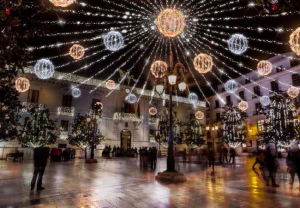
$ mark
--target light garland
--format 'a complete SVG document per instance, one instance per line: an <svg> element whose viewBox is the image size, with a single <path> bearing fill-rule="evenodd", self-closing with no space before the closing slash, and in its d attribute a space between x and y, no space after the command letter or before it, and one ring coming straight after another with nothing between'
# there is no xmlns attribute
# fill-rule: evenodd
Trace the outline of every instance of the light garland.
<svg viewBox="0 0 300 208"><path fill-rule="evenodd" d="M164 36L169 37L175 37L182 33L184 29L186 22L184 15L179 11L175 9L166 9L159 14L156 20L156 24L159 30Z"/></svg>
<svg viewBox="0 0 300 208"><path fill-rule="evenodd" d="M299 56L300 56L300 27L296 29L290 36L290 38L289 43L292 50Z"/></svg>
<svg viewBox="0 0 300 208"><path fill-rule="evenodd" d="M46 59L41 59L35 64L34 69L34 73L41 79L47 79L51 78L54 74L54 66L52 62L50 60Z"/></svg>
<svg viewBox="0 0 300 208"><path fill-rule="evenodd" d="M114 52L120 50L123 46L124 48L124 41L123 37L121 33L117 31L111 31L107 33L104 38L104 44L107 50L109 50Z"/></svg>
<svg viewBox="0 0 300 208"><path fill-rule="evenodd" d="M77 88L73 88L75 89L72 89L72 96L75 98L77 98L81 96L81 90Z"/></svg>
<svg viewBox="0 0 300 208"><path fill-rule="evenodd" d="M53 4L55 5L53 6L63 7L67 7L74 3L75 2L77 1L75 0L48 0Z"/></svg>
<svg viewBox="0 0 300 208"><path fill-rule="evenodd" d="M248 102L244 101L241 101L238 106L241 111L246 111L247 110L249 106Z"/></svg>
<svg viewBox="0 0 300 208"><path fill-rule="evenodd" d="M202 120L204 117L205 116L203 112L201 111L197 111L195 114L195 118L198 120Z"/></svg>
<svg viewBox="0 0 300 208"><path fill-rule="evenodd" d="M21 77L19 77L15 82L15 87L17 91L22 93L27 91L28 89L29 91L30 86L30 82L27 78Z"/></svg>
<svg viewBox="0 0 300 208"><path fill-rule="evenodd" d="M206 54L202 53L200 54L196 57L195 56L194 62L194 66L196 70L200 73L206 73L210 71L211 71L211 70L213 66L213 62L212 57Z"/></svg>
<svg viewBox="0 0 300 208"><path fill-rule="evenodd" d="M78 44L74 44L70 49L70 53L69 51L70 56L74 59L80 59L84 56L85 52L85 51L84 47Z"/></svg>
<svg viewBox="0 0 300 208"><path fill-rule="evenodd" d="M155 116L157 113L157 109L154 107L152 107L149 109L149 113L151 116Z"/></svg>
<svg viewBox="0 0 300 208"><path fill-rule="evenodd" d="M263 76L267 76L268 75L272 72L272 67L273 69L272 63L269 61L262 60L264 61L260 61L257 66L258 73Z"/></svg>
<svg viewBox="0 0 300 208"><path fill-rule="evenodd" d="M166 74L168 67L166 63L162 61L156 61L151 65L151 69L150 69L152 73L155 78L163 78Z"/></svg>
<svg viewBox="0 0 300 208"><path fill-rule="evenodd" d="M300 89L297 87L292 86L288 89L287 93L291 98L295 98L299 95L300 91Z"/></svg>
<svg viewBox="0 0 300 208"><path fill-rule="evenodd" d="M106 88L110 90L111 90L115 89L116 85L116 83L112 80L108 80L106 83Z"/></svg>
<svg viewBox="0 0 300 208"><path fill-rule="evenodd" d="M235 54L240 55L246 51L247 51L248 45L248 41L246 37L244 35L240 34L235 34L231 36L231 37L228 41L228 46L230 51Z"/></svg>

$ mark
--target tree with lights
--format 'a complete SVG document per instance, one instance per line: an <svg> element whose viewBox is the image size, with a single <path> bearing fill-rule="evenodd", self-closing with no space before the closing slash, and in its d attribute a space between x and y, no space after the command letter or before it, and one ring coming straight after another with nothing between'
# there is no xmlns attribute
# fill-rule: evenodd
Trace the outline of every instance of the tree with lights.
<svg viewBox="0 0 300 208"><path fill-rule="evenodd" d="M199 121L200 120L192 119L187 123L187 127L184 132L185 136L185 143L188 145L195 146L199 147L205 144L204 135L202 132L202 127Z"/></svg>
<svg viewBox="0 0 300 208"><path fill-rule="evenodd" d="M33 107L30 111L31 116L28 119L25 123L20 131L19 142L26 146L31 147L40 147L46 145L54 144L56 141L57 136L55 131L56 127L54 121L50 118L50 114L49 109L38 107Z"/></svg>
<svg viewBox="0 0 300 208"><path fill-rule="evenodd" d="M243 124L243 119L241 110L236 107L232 106L226 106L222 116L221 123L222 121L222 141L229 145L231 147L235 148L245 141L246 135Z"/></svg>
<svg viewBox="0 0 300 208"><path fill-rule="evenodd" d="M274 143L277 147L282 148L286 148L296 143L300 138L299 132L300 128L300 124L298 120L297 121L298 115L297 108L293 100L287 96L289 95L282 94L278 94L273 97L270 105L268 108L267 117L267 121L265 124L265 130L262 136L262 143L265 144Z"/></svg>

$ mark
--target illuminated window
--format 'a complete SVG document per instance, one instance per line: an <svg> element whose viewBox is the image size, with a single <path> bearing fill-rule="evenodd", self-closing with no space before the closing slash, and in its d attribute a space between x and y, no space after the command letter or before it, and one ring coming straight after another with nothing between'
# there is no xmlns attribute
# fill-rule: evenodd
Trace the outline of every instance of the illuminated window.
<svg viewBox="0 0 300 208"><path fill-rule="evenodd" d="M259 120L258 119L257 124L258 133L262 133L264 130L264 120Z"/></svg>

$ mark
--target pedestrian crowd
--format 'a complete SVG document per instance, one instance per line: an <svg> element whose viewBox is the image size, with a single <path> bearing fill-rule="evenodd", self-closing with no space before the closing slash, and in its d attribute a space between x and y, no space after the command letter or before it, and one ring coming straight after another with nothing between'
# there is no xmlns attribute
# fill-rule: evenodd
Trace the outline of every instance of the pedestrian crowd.
<svg viewBox="0 0 300 208"><path fill-rule="evenodd" d="M67 161L75 159L76 150L75 149L67 148L63 149L59 148L52 148L50 153L51 161L54 162L63 161Z"/></svg>
<svg viewBox="0 0 300 208"><path fill-rule="evenodd" d="M157 154L158 152L156 147L150 147L149 149L146 147L141 147L140 149L139 147L140 164L140 166L144 168L149 166L154 169L156 167L157 161Z"/></svg>

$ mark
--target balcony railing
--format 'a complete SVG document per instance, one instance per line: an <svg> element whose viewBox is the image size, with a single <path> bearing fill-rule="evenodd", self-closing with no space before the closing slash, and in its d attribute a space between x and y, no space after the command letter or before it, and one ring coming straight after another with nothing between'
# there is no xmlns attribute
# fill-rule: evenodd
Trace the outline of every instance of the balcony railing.
<svg viewBox="0 0 300 208"><path fill-rule="evenodd" d="M43 108L44 106L43 104L33 103L27 102L23 102L22 104L22 108L21 111L24 112L29 112L32 108L37 107Z"/></svg>
<svg viewBox="0 0 300 208"><path fill-rule="evenodd" d="M75 108L73 107L68 107L60 106L62 107L58 107L57 111L57 115L70 116L74 116Z"/></svg>
<svg viewBox="0 0 300 208"><path fill-rule="evenodd" d="M157 124L157 122L159 119L154 117L150 117L148 121L150 125L151 124Z"/></svg>
<svg viewBox="0 0 300 208"><path fill-rule="evenodd" d="M67 131L60 131L59 138L59 139L63 140L67 140L69 132Z"/></svg>
<svg viewBox="0 0 300 208"><path fill-rule="evenodd" d="M113 120L121 121L132 122L140 122L142 123L144 119L144 116L141 115L140 117L136 114L131 113L127 113L115 112L113 116Z"/></svg>

